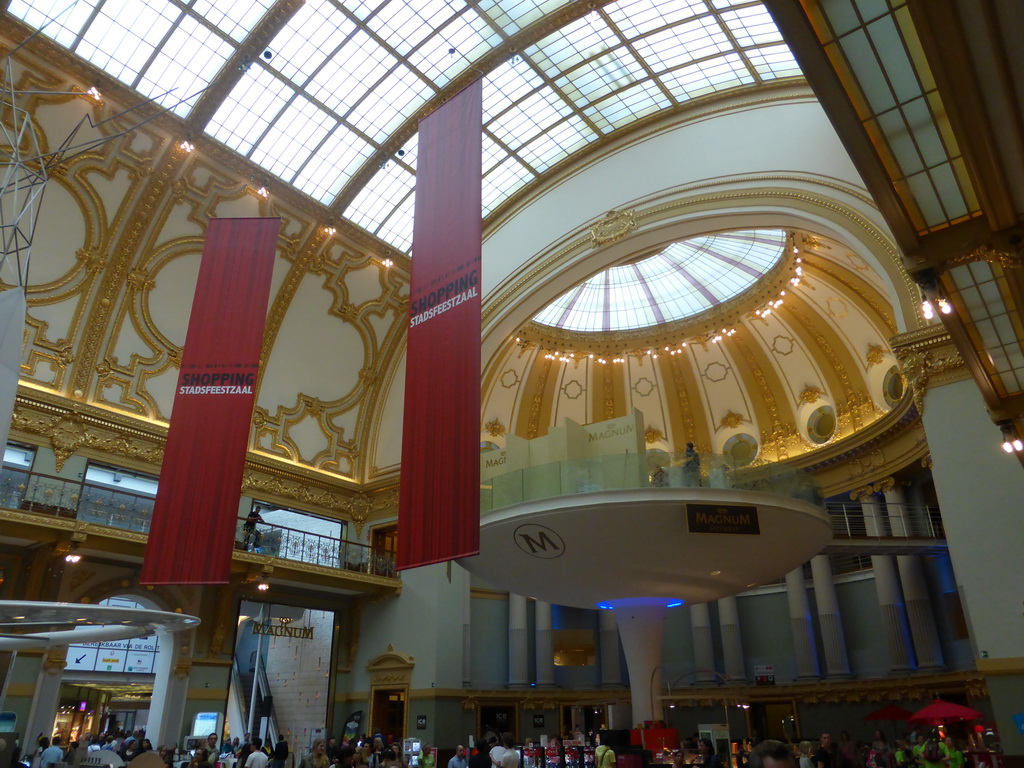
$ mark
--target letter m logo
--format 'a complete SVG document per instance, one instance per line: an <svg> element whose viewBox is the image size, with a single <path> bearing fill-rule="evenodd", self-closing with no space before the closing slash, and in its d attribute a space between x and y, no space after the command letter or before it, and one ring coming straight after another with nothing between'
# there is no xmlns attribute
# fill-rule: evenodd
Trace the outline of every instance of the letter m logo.
<svg viewBox="0 0 1024 768"><path fill-rule="evenodd" d="M565 543L559 534L550 528L535 524L525 524L517 528L514 534L515 541L520 550L531 556L546 559L551 559L561 556L565 549Z"/></svg>

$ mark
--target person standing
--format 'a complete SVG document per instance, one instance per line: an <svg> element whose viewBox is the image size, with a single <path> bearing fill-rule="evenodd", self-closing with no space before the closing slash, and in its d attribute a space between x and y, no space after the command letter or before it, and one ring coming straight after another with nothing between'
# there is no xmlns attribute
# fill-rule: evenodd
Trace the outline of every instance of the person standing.
<svg viewBox="0 0 1024 768"><path fill-rule="evenodd" d="M262 740L258 737L253 737L251 743L251 751L244 764L244 768L267 768L269 757L262 750Z"/></svg>
<svg viewBox="0 0 1024 768"><path fill-rule="evenodd" d="M423 742L418 757L418 762L419 768L435 768L434 765L435 762L432 747L428 742Z"/></svg>
<svg viewBox="0 0 1024 768"><path fill-rule="evenodd" d="M595 768L616 768L617 760L615 752L608 746L600 743L600 736L599 734L595 736L598 745L595 750Z"/></svg>
<svg viewBox="0 0 1024 768"><path fill-rule="evenodd" d="M273 751L273 758L271 762L271 768L284 768L286 760L289 754L289 747L288 743L285 739L283 734L279 735Z"/></svg>
<svg viewBox="0 0 1024 768"><path fill-rule="evenodd" d="M324 739L316 739L313 743L311 751L301 762L300 768L327 768L330 763L326 753L325 744Z"/></svg>
<svg viewBox="0 0 1024 768"><path fill-rule="evenodd" d="M467 762L467 768L491 768L491 762L488 749L488 742L484 737L478 741L479 747L474 749Z"/></svg>
<svg viewBox="0 0 1024 768"><path fill-rule="evenodd" d="M831 735L827 732L821 734L819 746L813 757L815 768L833 768L834 762Z"/></svg>
<svg viewBox="0 0 1024 768"><path fill-rule="evenodd" d="M54 764L64 761L65 755L64 751L61 747L61 737L55 735L49 745L42 750L40 757L40 768L51 768Z"/></svg>
<svg viewBox="0 0 1024 768"><path fill-rule="evenodd" d="M491 745L489 754L492 765L496 768L500 768L502 758L504 754L505 748L499 744L497 738L492 736L488 743Z"/></svg>
<svg viewBox="0 0 1024 768"><path fill-rule="evenodd" d="M454 756L449 761L448 768L468 768L465 746L458 745Z"/></svg>
<svg viewBox="0 0 1024 768"><path fill-rule="evenodd" d="M506 734L503 738L503 744L504 750L500 762L500 768L519 768L520 758L520 754L515 748L515 742L510 734Z"/></svg>

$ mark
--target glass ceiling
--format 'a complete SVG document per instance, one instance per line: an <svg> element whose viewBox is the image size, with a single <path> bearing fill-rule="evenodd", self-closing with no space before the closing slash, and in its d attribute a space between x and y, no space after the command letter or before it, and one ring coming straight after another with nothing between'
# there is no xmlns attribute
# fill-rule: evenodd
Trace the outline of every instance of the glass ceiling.
<svg viewBox="0 0 1024 768"><path fill-rule="evenodd" d="M401 250L411 248L416 138L382 164L379 153L389 138L453 80L498 46L517 50L521 31L570 0L320 0L307 0L255 58L203 128L207 134ZM643 117L716 92L801 74L763 4L744 0L616 0L528 45L484 76L484 125L483 212L485 216L540 174L596 140ZM7 12L38 28L48 23L43 32L114 77L185 118L275 1L265 0L10 0ZM361 189L347 188L356 173L371 161L380 166ZM348 206L335 205L342 192Z"/></svg>
<svg viewBox="0 0 1024 768"><path fill-rule="evenodd" d="M671 244L656 255L628 264L617 266L598 274L566 293L533 318L536 323L575 332L606 332L646 328L684 319L701 313L738 295L751 287L783 257L786 245L786 232L777 230L756 230L707 235Z"/></svg>

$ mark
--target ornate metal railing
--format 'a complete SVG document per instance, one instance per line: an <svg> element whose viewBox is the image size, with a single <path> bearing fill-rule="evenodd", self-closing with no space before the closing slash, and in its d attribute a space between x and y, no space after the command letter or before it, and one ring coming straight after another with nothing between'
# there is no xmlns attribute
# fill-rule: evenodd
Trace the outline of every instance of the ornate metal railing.
<svg viewBox="0 0 1024 768"><path fill-rule="evenodd" d="M119 529L148 534L155 498L80 481L7 467L0 468L0 507L69 518ZM391 577L396 577L394 561L390 555L376 552L365 544L270 523L258 523L253 531L247 530L244 518L238 518L235 548L252 550L283 559L340 569Z"/></svg>

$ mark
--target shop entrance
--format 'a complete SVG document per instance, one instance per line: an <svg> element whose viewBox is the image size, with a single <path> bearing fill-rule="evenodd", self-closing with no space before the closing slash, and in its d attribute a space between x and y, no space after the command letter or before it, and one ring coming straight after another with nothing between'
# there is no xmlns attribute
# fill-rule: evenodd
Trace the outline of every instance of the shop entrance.
<svg viewBox="0 0 1024 768"><path fill-rule="evenodd" d="M516 707L504 705L487 705L481 704L479 711L480 720L478 732L487 737L494 735L500 741L505 734L511 734L518 739L518 733L515 720Z"/></svg>
<svg viewBox="0 0 1024 768"><path fill-rule="evenodd" d="M373 689L372 723L372 733L380 733L384 735L386 741L393 737L398 742L405 737L404 731L406 699L405 690Z"/></svg>
<svg viewBox="0 0 1024 768"><path fill-rule="evenodd" d="M771 739L791 742L796 741L799 731L799 726L793 701L753 703L748 711L750 720L751 732L750 736L760 739Z"/></svg>
<svg viewBox="0 0 1024 768"><path fill-rule="evenodd" d="M605 705L571 705L562 707L561 726L561 736L566 739L576 738L575 733L579 730L586 736L606 728L607 714Z"/></svg>

